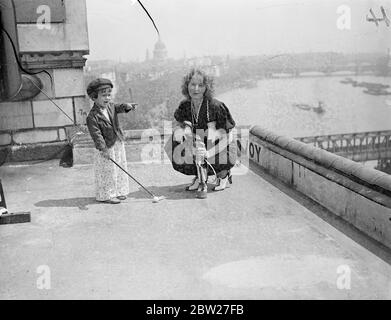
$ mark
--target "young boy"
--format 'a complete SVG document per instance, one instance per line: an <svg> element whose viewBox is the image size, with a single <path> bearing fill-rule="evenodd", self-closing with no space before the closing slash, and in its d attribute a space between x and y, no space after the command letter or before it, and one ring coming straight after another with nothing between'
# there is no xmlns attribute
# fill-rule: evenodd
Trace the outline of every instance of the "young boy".
<svg viewBox="0 0 391 320"><path fill-rule="evenodd" d="M102 202L112 204L117 204L126 199L129 192L129 185L128 176L109 159L112 159L127 171L127 165L124 141L124 136L119 124L118 113L126 113L136 109L137 104L130 104L126 103L120 104L114 104L111 100L111 92L113 88L112 82L109 79L99 78L90 83L87 88L87 95L95 102L87 117L87 126L96 148L94 156L95 187L96 193L96 200Z"/></svg>

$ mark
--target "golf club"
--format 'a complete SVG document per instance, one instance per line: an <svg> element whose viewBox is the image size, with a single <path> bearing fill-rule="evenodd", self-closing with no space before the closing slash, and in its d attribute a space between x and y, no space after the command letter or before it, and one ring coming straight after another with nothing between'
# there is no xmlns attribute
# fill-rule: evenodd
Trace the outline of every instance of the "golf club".
<svg viewBox="0 0 391 320"><path fill-rule="evenodd" d="M150 195L153 197L153 203L158 203L160 201L165 199L165 197L163 196L157 196L155 195L146 188L132 176L125 170L116 162L112 159L110 158L111 161L124 172L131 178L139 185Z"/></svg>

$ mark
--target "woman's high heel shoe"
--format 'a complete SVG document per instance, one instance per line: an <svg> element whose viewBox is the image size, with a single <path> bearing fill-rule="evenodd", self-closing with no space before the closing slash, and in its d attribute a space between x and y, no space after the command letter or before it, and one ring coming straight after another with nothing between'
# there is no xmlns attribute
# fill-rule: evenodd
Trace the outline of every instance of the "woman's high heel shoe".
<svg viewBox="0 0 391 320"><path fill-rule="evenodd" d="M231 183L232 185L232 176L229 172L225 178L218 178L218 184L215 188L214 186L214 191L221 191L228 187Z"/></svg>
<svg viewBox="0 0 391 320"><path fill-rule="evenodd" d="M198 177L195 177L190 185L186 187L186 191L193 191L198 190L200 183Z"/></svg>

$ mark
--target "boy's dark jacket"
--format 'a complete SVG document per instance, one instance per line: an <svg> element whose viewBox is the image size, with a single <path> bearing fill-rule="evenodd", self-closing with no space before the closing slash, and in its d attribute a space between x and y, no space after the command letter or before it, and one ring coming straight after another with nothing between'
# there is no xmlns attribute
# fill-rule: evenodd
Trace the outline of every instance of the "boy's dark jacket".
<svg viewBox="0 0 391 320"><path fill-rule="evenodd" d="M124 141L124 135L120 127L118 117L118 113L126 113L132 110L131 106L127 104L118 104L110 103L107 109L110 120L111 118L111 123L103 114L98 106L94 104L87 117L87 123L88 129L97 149L102 151L113 146L118 139Z"/></svg>

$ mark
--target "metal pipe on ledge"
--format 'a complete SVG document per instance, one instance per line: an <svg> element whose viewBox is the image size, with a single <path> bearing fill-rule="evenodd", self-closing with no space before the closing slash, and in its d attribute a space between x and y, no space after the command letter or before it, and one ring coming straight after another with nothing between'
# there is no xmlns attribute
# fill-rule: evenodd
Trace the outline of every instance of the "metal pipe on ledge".
<svg viewBox="0 0 391 320"><path fill-rule="evenodd" d="M32 99L39 94L39 88L43 88L41 80L36 76L22 73L19 65L17 59L20 59L18 36L17 29L15 5L13 0L0 0L0 23L1 27L0 34L0 69L1 73L0 80L0 101L20 101Z"/></svg>

